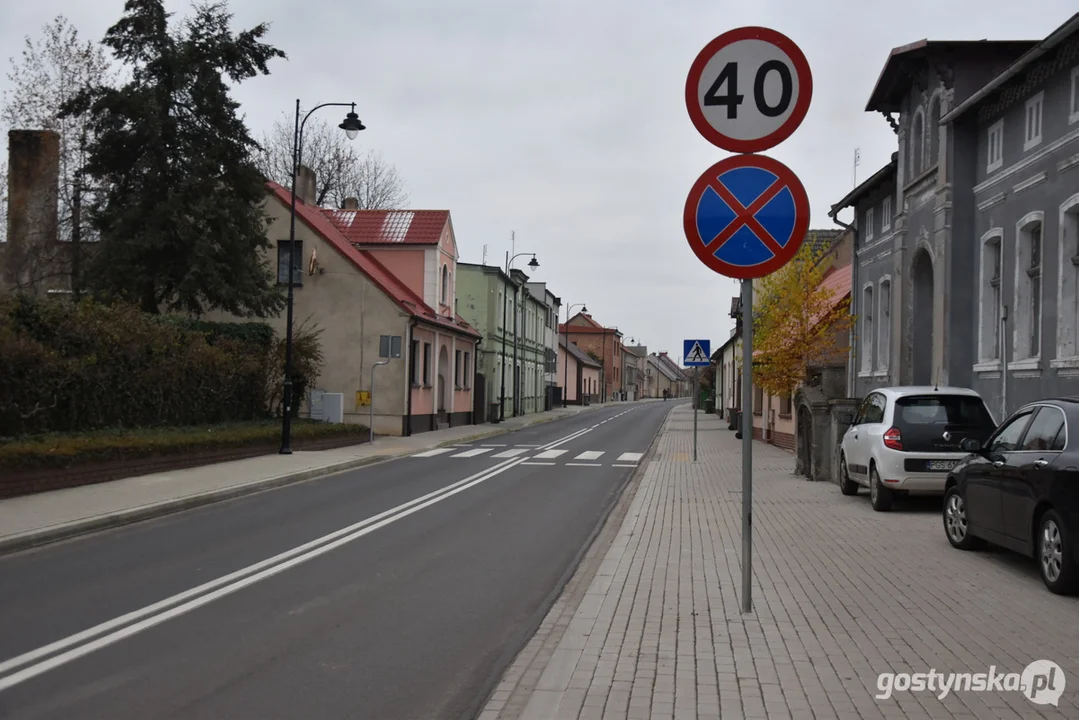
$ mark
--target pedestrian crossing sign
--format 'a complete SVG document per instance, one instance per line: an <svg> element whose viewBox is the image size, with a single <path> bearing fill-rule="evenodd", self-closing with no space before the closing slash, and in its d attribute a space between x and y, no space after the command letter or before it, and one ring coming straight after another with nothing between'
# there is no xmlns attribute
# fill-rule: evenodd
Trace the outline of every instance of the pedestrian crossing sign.
<svg viewBox="0 0 1079 720"><path fill-rule="evenodd" d="M684 341L684 366L690 367L697 366L709 366L711 361L710 341L705 339L688 339Z"/></svg>

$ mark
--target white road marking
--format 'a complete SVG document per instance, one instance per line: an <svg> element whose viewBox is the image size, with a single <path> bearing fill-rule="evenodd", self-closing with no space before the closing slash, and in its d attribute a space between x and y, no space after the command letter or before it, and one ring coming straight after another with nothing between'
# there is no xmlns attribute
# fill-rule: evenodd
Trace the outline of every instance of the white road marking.
<svg viewBox="0 0 1079 720"><path fill-rule="evenodd" d="M553 459L557 458L566 453L566 450L554 449L552 450L546 450L534 456L534 459L540 460Z"/></svg>
<svg viewBox="0 0 1079 720"><path fill-rule="evenodd" d="M627 468L635 468L638 466L635 464L613 464L612 467Z"/></svg>
<svg viewBox="0 0 1079 720"><path fill-rule="evenodd" d="M516 457L530 450L526 448L512 448L498 453L490 457L499 458L509 458Z"/></svg>
<svg viewBox="0 0 1079 720"><path fill-rule="evenodd" d="M585 451L576 456L574 459L579 461L596 460L604 454L604 451Z"/></svg>
<svg viewBox="0 0 1079 720"><path fill-rule="evenodd" d="M492 448L474 448L452 456L450 456L456 458L469 457L473 457L489 452Z"/></svg>
<svg viewBox="0 0 1079 720"><path fill-rule="evenodd" d="M508 460L442 488L262 561L183 592L0 663L0 675L23 666L27 666L0 679L0 691L4 690L183 614L321 555L498 475L524 462L522 458ZM545 449L572 440L584 432L577 432L541 448ZM44 661L31 664L44 657Z"/></svg>
<svg viewBox="0 0 1079 720"><path fill-rule="evenodd" d="M541 446L533 444L516 444L515 447L528 448L536 448L541 447Z"/></svg>
<svg viewBox="0 0 1079 720"><path fill-rule="evenodd" d="M637 453L627 452L620 455L616 462L629 462L634 463L639 462L642 457L643 457L643 453Z"/></svg>
<svg viewBox="0 0 1079 720"><path fill-rule="evenodd" d="M553 462L540 462L526 461L521 463L521 465L528 466L553 466L557 464Z"/></svg>
<svg viewBox="0 0 1079 720"><path fill-rule="evenodd" d="M459 449L455 447L446 447L442 448L436 448L412 455L412 457L423 458L428 457L432 457L449 452Z"/></svg>
<svg viewBox="0 0 1079 720"><path fill-rule="evenodd" d="M602 467L602 463L587 463L567 462L565 466L586 467Z"/></svg>
<svg viewBox="0 0 1079 720"><path fill-rule="evenodd" d="M501 447L505 447L508 445L504 444L484 444L481 446L485 447L496 448Z"/></svg>

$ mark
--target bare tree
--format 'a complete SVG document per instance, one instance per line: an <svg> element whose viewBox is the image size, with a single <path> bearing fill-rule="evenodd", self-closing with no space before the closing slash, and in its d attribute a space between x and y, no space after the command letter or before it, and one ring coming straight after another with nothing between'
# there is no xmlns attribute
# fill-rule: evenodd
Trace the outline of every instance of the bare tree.
<svg viewBox="0 0 1079 720"><path fill-rule="evenodd" d="M321 119L311 118L305 126L302 149L302 162L314 171L316 178L315 200L317 205L342 207L346 198L357 197L360 209L388 209L404 207L409 200L403 182L395 166L385 161L379 152L370 151L361 155L340 129ZM267 178L286 187L291 186L294 119L286 115L274 123L270 131L263 136L256 164Z"/></svg>
<svg viewBox="0 0 1079 720"><path fill-rule="evenodd" d="M11 65L7 74L11 86L4 92L0 110L0 121L6 129L52 130L59 134L58 238L33 235L29 247L14 249L8 246L5 261L7 278L17 289L30 289L43 283L69 277L75 253L82 252L65 242L59 245L55 240L71 241L74 227L74 208L78 203L85 209L93 204L96 188L85 180L80 181L78 171L85 163L85 148L90 136L88 115L59 118L61 107L85 88L111 84L114 78L109 58L100 44L81 40L77 30L62 14L43 26L41 36L36 40L26 36L20 59L10 58ZM0 237L7 237L7 171L2 176L4 220ZM88 223L80 222L80 240L94 240Z"/></svg>
<svg viewBox="0 0 1079 720"><path fill-rule="evenodd" d="M113 79L110 62L102 46L91 41L82 41L76 28L61 14L43 27L42 36L36 41L27 36L20 60L11 57L11 68L7 75L12 87L4 92L0 120L8 129L54 130L60 135L59 227L61 239L70 239L72 227L72 211L76 171L85 163L84 150L89 134L88 115L59 118L62 105L84 89L110 84ZM84 187L83 206L89 203L93 189Z"/></svg>

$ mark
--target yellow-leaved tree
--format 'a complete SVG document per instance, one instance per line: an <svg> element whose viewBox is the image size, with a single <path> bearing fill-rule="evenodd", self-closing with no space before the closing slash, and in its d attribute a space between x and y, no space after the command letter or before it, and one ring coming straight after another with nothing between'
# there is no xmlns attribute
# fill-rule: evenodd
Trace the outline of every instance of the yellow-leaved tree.
<svg viewBox="0 0 1079 720"><path fill-rule="evenodd" d="M791 393L804 382L809 368L841 364L849 350L849 330L853 321L850 311L849 283L837 283L826 277L832 265L826 258L831 248L820 246L811 235L805 241L795 258L777 272L763 278L757 292L760 301L754 303L753 366L753 383L770 395L782 395Z"/></svg>

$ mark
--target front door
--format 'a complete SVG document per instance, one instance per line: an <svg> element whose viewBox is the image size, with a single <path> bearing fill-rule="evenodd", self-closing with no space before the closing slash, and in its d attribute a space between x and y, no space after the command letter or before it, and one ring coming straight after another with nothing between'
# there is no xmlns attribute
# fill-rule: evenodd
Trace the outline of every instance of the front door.
<svg viewBox="0 0 1079 720"><path fill-rule="evenodd" d="M1032 538L1034 509L1040 489L1047 489L1054 472L1054 464L1063 449L1065 420L1063 412L1058 408L1047 405L1038 408L1026 431L1019 450L1010 454L1001 479L1002 508L1004 531L1008 536L1029 543Z"/></svg>
<svg viewBox="0 0 1079 720"><path fill-rule="evenodd" d="M1005 534L1004 525L1001 486L1011 455L1016 451L1033 415L1033 411L1027 410L1013 416L990 438L985 451L985 460L973 462L967 470L965 496L969 522L990 531Z"/></svg>

